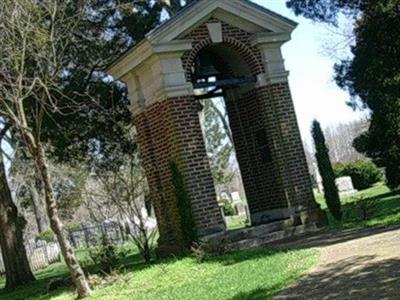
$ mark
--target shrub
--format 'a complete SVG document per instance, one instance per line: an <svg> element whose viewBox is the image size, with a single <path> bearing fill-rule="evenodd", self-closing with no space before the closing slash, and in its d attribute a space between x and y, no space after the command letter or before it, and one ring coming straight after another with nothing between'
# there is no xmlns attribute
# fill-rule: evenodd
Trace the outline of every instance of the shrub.
<svg viewBox="0 0 400 300"><path fill-rule="evenodd" d="M345 173L343 173L346 166L346 164L338 162L334 163L332 165L335 176L337 178L344 176L348 176L346 175L342 175Z"/></svg>
<svg viewBox="0 0 400 300"><path fill-rule="evenodd" d="M54 242L55 240L55 235L52 230L48 230L39 234L36 238L36 240L41 240L45 241L49 243L50 242Z"/></svg>
<svg viewBox="0 0 400 300"><path fill-rule="evenodd" d="M342 170L338 169L336 171L340 171L337 176L339 177L344 176L350 176L352 179L353 185L357 190L361 190L366 189L370 187L374 184L382 180L383 178L383 173L371 160L365 159L361 160L355 161L344 166Z"/></svg>
<svg viewBox="0 0 400 300"><path fill-rule="evenodd" d="M227 216L232 216L236 215L236 211L233 205L227 200L223 200L223 207L224 215Z"/></svg>
<svg viewBox="0 0 400 300"><path fill-rule="evenodd" d="M117 247L111 243L109 239L105 235L102 238L102 243L100 246L90 249L89 256L93 264L99 269L101 273L109 275L111 274L114 268L118 263L121 260L126 257L126 252L120 249L117 249Z"/></svg>

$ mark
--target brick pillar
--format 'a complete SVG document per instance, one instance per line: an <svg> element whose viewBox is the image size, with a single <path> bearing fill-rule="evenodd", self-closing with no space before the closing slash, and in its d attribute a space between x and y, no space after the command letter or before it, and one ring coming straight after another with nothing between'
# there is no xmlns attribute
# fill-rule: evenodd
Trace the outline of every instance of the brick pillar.
<svg viewBox="0 0 400 300"><path fill-rule="evenodd" d="M314 198L311 181L293 103L288 83L288 77L289 73L285 70L284 61L280 47L291 38L289 33L264 33L254 36L251 44L259 48L266 73L257 75L257 84L253 91L247 93L243 96L257 99L258 118L254 119L253 123L260 122L266 131L268 148L272 157L277 186L279 193L281 208L276 210L270 205L266 211L257 211L252 214L252 222L263 222L264 215L276 219L292 218L298 222L300 217L302 223L313 222L322 223L324 218L321 211ZM275 203L279 205L278 195Z"/></svg>
<svg viewBox="0 0 400 300"><path fill-rule="evenodd" d="M258 96L263 106L265 124L271 136L276 161L285 195L286 201L292 212L296 212L314 209L317 207L312 190L312 185L297 120L288 82L281 82L267 85L257 89Z"/></svg>
<svg viewBox="0 0 400 300"><path fill-rule="evenodd" d="M253 225L271 222L277 220L286 219L318 208L313 195L311 181L293 103L287 82L269 84L243 93L238 91L227 93L226 104L236 151Z"/></svg>
<svg viewBox="0 0 400 300"><path fill-rule="evenodd" d="M238 161L248 204L251 216L252 225L256 225L266 223L285 218L281 209L288 207L279 171L279 166L276 159L276 155L271 144L274 137L270 129L265 122L265 116L263 112L263 105L256 90L253 90L240 96L236 96L241 93L228 93L226 100L226 105L228 113Z"/></svg>
<svg viewBox="0 0 400 300"><path fill-rule="evenodd" d="M198 236L203 236L225 230L224 223L216 200L216 196L199 120L196 102L192 96L183 96L169 99L153 104L135 117L135 122L138 133L138 141L143 162L158 223L160 235L158 245L160 254L180 254L184 249L181 222L172 181L170 165L171 161L176 162L178 165L191 200L192 213Z"/></svg>

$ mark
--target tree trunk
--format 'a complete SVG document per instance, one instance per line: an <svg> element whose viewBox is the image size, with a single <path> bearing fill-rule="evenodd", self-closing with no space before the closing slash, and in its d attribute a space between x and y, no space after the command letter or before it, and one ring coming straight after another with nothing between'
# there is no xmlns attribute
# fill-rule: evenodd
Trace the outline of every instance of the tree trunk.
<svg viewBox="0 0 400 300"><path fill-rule="evenodd" d="M41 233L48 231L50 228L50 226L48 218L46 214L46 210L45 208L46 206L42 188L41 187L40 183L32 182L29 185L29 187L32 199L32 204L36 222L37 224L38 232Z"/></svg>
<svg viewBox="0 0 400 300"><path fill-rule="evenodd" d="M90 296L91 290L80 265L76 257L73 249L70 243L66 232L60 219L58 214L56 201L54 197L54 193L43 148L40 142L35 142L32 136L29 136L30 148L34 150L32 154L36 165L37 171L43 181L46 205L51 228L56 236L59 244L66 264L70 272L72 280L77 290L78 298L84 298Z"/></svg>
<svg viewBox="0 0 400 300"><path fill-rule="evenodd" d="M24 218L18 215L18 211L16 206L12 200L12 198L6 176L4 163L2 155L0 153L0 241L1 251L6 273L6 280L5 289L9 290L34 281L35 279L31 270L23 241L23 231L25 224Z"/></svg>

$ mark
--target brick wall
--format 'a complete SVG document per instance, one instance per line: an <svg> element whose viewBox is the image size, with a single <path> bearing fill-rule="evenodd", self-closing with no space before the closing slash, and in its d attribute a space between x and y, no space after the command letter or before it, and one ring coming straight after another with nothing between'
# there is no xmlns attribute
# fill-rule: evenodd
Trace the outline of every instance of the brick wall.
<svg viewBox="0 0 400 300"><path fill-rule="evenodd" d="M263 103L261 102L255 89L239 98L231 97L226 97L226 105L229 117L236 153L240 168L249 208L251 213L261 212L266 210L279 208L287 206L283 188L278 171L274 154L271 150L272 134L267 128L265 123ZM257 141L257 135L264 131L266 139L265 144L271 152L271 159L262 156L267 154Z"/></svg>
<svg viewBox="0 0 400 300"><path fill-rule="evenodd" d="M182 233L180 227L180 220L172 182L170 166L171 160L177 162L184 179L186 187L192 201L192 210L195 224L199 235L204 235L224 230L224 225L216 199L215 191L204 144L197 111L197 105L192 96L167 99L148 107L145 112L134 118L138 133L138 141L148 181L160 232L159 244L163 252L169 253L180 252L182 244Z"/></svg>
<svg viewBox="0 0 400 300"><path fill-rule="evenodd" d="M314 198L311 181L307 164L296 115L288 83L283 82L262 87L257 89L258 97L263 104L265 117L266 126L269 130L274 146L275 158L279 168L286 193L289 198L291 207L295 207L299 210L303 208L315 208L316 204Z"/></svg>

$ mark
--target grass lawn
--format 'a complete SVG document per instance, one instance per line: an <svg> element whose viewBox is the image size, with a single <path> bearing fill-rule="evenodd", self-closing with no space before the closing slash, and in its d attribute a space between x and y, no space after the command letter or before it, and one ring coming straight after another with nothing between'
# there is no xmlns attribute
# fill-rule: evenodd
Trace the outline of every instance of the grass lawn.
<svg viewBox="0 0 400 300"><path fill-rule="evenodd" d="M122 263L120 275L110 277L113 282L103 283L95 287L93 295L90 299L101 300L134 300L167 299L173 300L186 299L213 299L224 300L269 299L298 278L318 261L318 251L313 249L283 251L260 249L233 252L220 257L212 257L201 263L197 262L195 258L191 257L161 260L149 266L143 264L134 252ZM328 213L331 229L344 229L377 226L400 225L400 193L391 191L384 184L378 184L371 188L360 192L353 196L342 198L343 221L338 222ZM37 281L31 285L19 289L11 293L0 292L0 300L70 300L75 299L75 294L71 287L62 288L52 293L47 293L46 288L49 281L54 278L68 278L68 272L66 266L61 262L36 273ZM373 214L368 220L362 220L361 214L357 201L369 201L373 204ZM322 195L317 195L317 200L323 209L327 210L325 201ZM243 220L237 217L232 224L233 228L243 225ZM84 259L88 252L83 251L77 254L80 259ZM0 277L0 286L4 284Z"/></svg>
<svg viewBox="0 0 400 300"><path fill-rule="evenodd" d="M237 215L230 217L232 221L228 223L227 226L228 230L233 230L246 227L247 221L247 217L244 215Z"/></svg>
<svg viewBox="0 0 400 300"><path fill-rule="evenodd" d="M121 276L115 276L115 282L100 288L96 288L93 295L90 299L121 300L169 299L173 300L182 299L218 299L218 300L268 299L297 279L317 261L319 253L315 250L272 251L263 249L256 249L236 252L219 257L212 257L201 263L197 262L195 258L190 257L179 259L162 260L150 266L146 266L140 263L131 264ZM75 295L71 289L61 289L50 294L46 294L46 285L51 278L58 277L66 277L68 272L64 264L59 263L37 273L37 282L11 293L0 293L0 300L45 300L49 299L60 300L73 300Z"/></svg>
<svg viewBox="0 0 400 300"><path fill-rule="evenodd" d="M341 223L334 219L327 209L325 200L322 194L317 195L317 200L321 205L321 207L327 211L329 220L329 227L335 229L341 229L360 228L378 226L400 225L400 191L392 191L383 184L379 183L371 188L358 192L355 196L345 197L341 199L343 215L343 219ZM373 208L371 208L372 216L367 220L362 220L362 212L357 206L357 201L367 201L370 200L373 204Z"/></svg>

